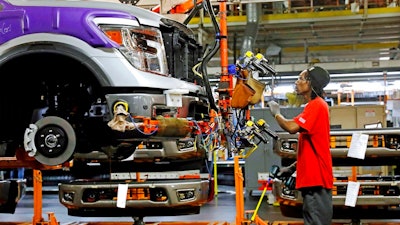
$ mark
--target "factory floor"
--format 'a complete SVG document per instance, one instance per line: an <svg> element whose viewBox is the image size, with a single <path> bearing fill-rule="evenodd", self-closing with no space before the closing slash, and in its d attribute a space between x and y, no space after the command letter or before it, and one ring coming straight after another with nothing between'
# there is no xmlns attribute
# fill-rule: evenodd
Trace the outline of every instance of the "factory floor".
<svg viewBox="0 0 400 225"><path fill-rule="evenodd" d="M145 217L142 222L149 224L167 222L181 222L185 224L191 221L195 224L200 224L195 222L219 222L209 224L218 224L226 222L229 224L235 224L236 212L236 196L233 186L220 185L218 193L214 200L202 206L200 214L183 216L151 217ZM134 224L133 218L129 217L76 217L67 215L67 209L59 203L56 187L55 189L44 189L42 199L42 215L45 222L48 218L48 213L53 213L60 225L66 225L89 224L99 222L109 222L108 224L115 222L121 223L126 222ZM32 221L34 213L33 204L33 196L32 192L28 190L25 196L20 201L14 214L0 214L0 224L28 224ZM257 214L262 220L266 221L270 224L278 224L289 225L301 223L301 219L282 216L278 206L271 203L266 196L261 201ZM260 200L260 196L251 195L244 193L244 205L245 211L255 210ZM371 225L376 224L400 224L400 220L382 221L378 223L373 223L370 221L361 221L365 224ZM335 223L346 224L355 224L350 221L335 221ZM249 218L253 215L249 213Z"/></svg>
<svg viewBox="0 0 400 225"><path fill-rule="evenodd" d="M236 197L233 186L221 185L219 187L218 195L210 202L201 207L200 214L183 216L151 217L145 217L143 222L183 221L221 221L231 223L235 221L236 212L235 199ZM80 222L110 221L119 222L124 222L135 221L130 217L102 217L98 218L94 217L82 217L68 216L66 208L59 203L56 187L52 190L44 187L42 198L42 215L45 220L47 219L47 213L52 212L60 223L61 224L76 224ZM32 221L34 211L33 208L33 194L29 190L24 197L20 201L14 214L0 214L0 225L4 222L27 222ZM286 220L297 221L300 219L292 218L284 218L279 211L279 207L269 204L266 197L264 197L258 211L258 215L264 220L272 221L273 220ZM245 194L244 202L245 210L254 210L258 203L260 196L250 196Z"/></svg>

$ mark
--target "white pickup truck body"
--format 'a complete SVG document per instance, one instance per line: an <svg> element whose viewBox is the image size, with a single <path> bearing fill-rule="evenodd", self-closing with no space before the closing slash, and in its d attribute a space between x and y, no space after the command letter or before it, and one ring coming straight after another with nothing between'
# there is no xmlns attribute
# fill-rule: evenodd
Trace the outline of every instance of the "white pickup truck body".
<svg viewBox="0 0 400 225"><path fill-rule="evenodd" d="M203 48L197 42L194 35L186 25L169 19L145 9L118 2L45 0L0 0L0 95L0 156L14 156L16 151L21 148L42 164L53 166L74 160L74 165L71 169L79 179L92 179L111 167L120 170L140 172L146 171L161 172L171 170L202 169L206 157L205 150L198 146L199 132L195 133L197 122L207 120L210 107L210 94L207 90L207 82L191 70L202 61ZM176 180L130 183L131 188L161 188L166 197L162 202L152 201L146 202L133 200L123 212L128 215L146 215L150 208L195 208L187 211L198 212L198 208L208 200L209 179L195 179L188 181ZM64 192L60 192L60 201L71 211L79 211L81 205L76 205L82 200L66 198ZM181 188L194 190L195 196L188 199L173 201ZM90 212L110 208L118 210L115 204L90 204ZM79 190L74 189L76 198L86 188L79 182ZM86 167L94 160L101 165L97 168ZM60 189L73 189L70 184L61 184ZM177 184L178 189L168 188ZM109 182L105 179L96 182Z"/></svg>

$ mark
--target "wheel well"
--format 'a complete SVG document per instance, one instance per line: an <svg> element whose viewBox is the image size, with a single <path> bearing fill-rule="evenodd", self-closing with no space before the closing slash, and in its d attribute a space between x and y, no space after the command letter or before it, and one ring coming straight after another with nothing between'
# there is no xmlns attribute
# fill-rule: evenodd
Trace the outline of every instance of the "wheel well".
<svg viewBox="0 0 400 225"><path fill-rule="evenodd" d="M37 51L25 52L15 55L0 65L0 72L2 81L0 83L0 122L2 125L0 131L0 141L14 142L20 144L23 138L25 129L32 123L36 122L43 115L39 115L44 112L48 115L55 115L70 120L74 117L83 116L90 108L90 106L100 98L104 98L104 94L101 93L101 89L93 71L85 64L81 61L66 54L50 51ZM43 107L47 110L42 111Z"/></svg>

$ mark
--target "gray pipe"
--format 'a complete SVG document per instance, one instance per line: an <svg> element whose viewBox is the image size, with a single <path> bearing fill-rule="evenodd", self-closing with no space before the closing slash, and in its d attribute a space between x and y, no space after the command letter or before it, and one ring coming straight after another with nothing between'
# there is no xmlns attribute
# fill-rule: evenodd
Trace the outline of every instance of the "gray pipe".
<svg viewBox="0 0 400 225"><path fill-rule="evenodd" d="M258 30L259 21L261 16L262 9L261 4L257 3L250 3L252 4L247 4L246 7L247 23L245 32L246 36L243 37L243 41L240 56L243 57L247 51L253 51L254 42L255 42L257 36Z"/></svg>

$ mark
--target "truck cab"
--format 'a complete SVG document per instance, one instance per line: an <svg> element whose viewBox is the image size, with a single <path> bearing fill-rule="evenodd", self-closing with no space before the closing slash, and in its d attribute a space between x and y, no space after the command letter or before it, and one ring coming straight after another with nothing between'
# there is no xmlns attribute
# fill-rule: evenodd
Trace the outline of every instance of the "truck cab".
<svg viewBox="0 0 400 225"><path fill-rule="evenodd" d="M190 29L185 25L148 10L118 2L46 0L0 0L1 9L0 64L1 79L0 86L0 144L4 156L13 156L18 149L22 149L30 156L44 165L60 165L73 159L76 179L91 180L86 183L79 183L79 190L74 189L73 196L78 197L94 179L98 182L110 182L109 166L120 172L163 172L171 170L194 170L201 174L207 152L200 144L201 135L199 124L209 122L210 101L209 84L192 69L202 62L203 49ZM165 181L156 179L151 182L139 182L129 185L134 189L158 188L168 197L162 198L163 205L153 201L146 203L132 199L135 203L127 204L129 208L172 208L178 203L169 200L177 195L177 190L168 187L183 180ZM207 199L209 179L197 177L185 183L183 189L194 190L195 196L179 202L180 209L185 206L199 208ZM71 184L60 184L60 201L69 209L79 211L78 199L71 198ZM114 204L92 204L89 211L94 215L92 208L116 208ZM95 162L100 166L93 169L85 169ZM130 215L135 215L135 210L123 210Z"/></svg>

